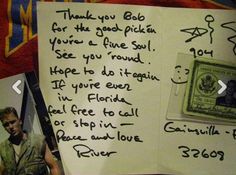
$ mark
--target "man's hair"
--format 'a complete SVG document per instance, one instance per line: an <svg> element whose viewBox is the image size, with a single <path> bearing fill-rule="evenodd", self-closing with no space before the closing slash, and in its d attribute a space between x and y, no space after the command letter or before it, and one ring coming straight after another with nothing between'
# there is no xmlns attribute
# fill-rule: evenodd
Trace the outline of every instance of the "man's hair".
<svg viewBox="0 0 236 175"><path fill-rule="evenodd" d="M18 114L15 108L13 107L7 107L5 108L0 110L0 120L1 120L5 117L3 116L13 113L18 119Z"/></svg>

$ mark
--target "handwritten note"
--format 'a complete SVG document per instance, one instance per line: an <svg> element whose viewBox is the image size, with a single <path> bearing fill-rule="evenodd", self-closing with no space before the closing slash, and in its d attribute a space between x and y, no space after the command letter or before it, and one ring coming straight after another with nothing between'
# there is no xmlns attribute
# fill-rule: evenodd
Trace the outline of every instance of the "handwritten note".
<svg viewBox="0 0 236 175"><path fill-rule="evenodd" d="M40 85L45 99L61 153L65 169L67 174L123 174L134 173L138 174L153 173L198 174L210 173L221 174L225 169L235 171L235 157L233 151L235 147L235 126L230 126L168 120L166 116L171 88L173 83L173 75L177 68L176 64L177 56L180 52L193 55L192 59L201 56L235 62L235 11L178 9L142 6L74 3L38 3L39 64L40 68ZM184 66L178 65L178 69Z"/></svg>
<svg viewBox="0 0 236 175"><path fill-rule="evenodd" d="M154 9L147 11L140 7L126 6L117 6L116 10L107 5L94 5L73 3L69 4L57 3L38 3L40 74L40 83L48 108L48 112L54 126L54 129L64 163L68 170L67 174L74 174L109 173L155 172L156 168L156 163L158 135L156 131L158 122L157 114L159 113L160 101L160 86L161 60L159 56L161 40L160 29L158 22L153 22L149 15Z"/></svg>

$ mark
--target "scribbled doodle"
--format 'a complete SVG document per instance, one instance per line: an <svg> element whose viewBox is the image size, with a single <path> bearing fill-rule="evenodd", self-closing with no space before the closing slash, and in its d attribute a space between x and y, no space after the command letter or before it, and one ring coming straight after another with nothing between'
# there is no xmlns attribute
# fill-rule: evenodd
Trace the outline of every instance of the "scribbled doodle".
<svg viewBox="0 0 236 175"><path fill-rule="evenodd" d="M191 34L191 37L184 41L187 43L187 42L191 42L194 38L200 37L207 33L208 31L208 30L204 28L194 27L196 28L192 28L182 29L179 31Z"/></svg>
<svg viewBox="0 0 236 175"><path fill-rule="evenodd" d="M187 77L189 73L189 69L185 68L181 68L183 67L181 65L177 65L176 67L175 65L175 77L171 78L171 81L176 84L183 84L187 83Z"/></svg>
<svg viewBox="0 0 236 175"><path fill-rule="evenodd" d="M214 22L214 17L212 15L208 15L205 17L205 21L208 23L208 27L209 27L211 31L210 32L210 44L212 44L213 39L212 35L214 31L214 29L215 28L211 27L211 23Z"/></svg>
<svg viewBox="0 0 236 175"><path fill-rule="evenodd" d="M213 23L215 19L214 18L212 15L206 15L204 20L207 22L209 30L205 28L201 27L194 27L182 29L179 31L187 33L191 35L189 39L185 40L186 44L187 42L191 42L192 40L196 38L201 37L209 32L210 38L210 44L212 44L213 40L212 33L213 35L214 29L211 25L212 21Z"/></svg>
<svg viewBox="0 0 236 175"><path fill-rule="evenodd" d="M233 51L234 55L236 55L236 25L233 24L236 24L236 22L234 21L230 21L232 22L228 22L221 24L221 27L228 29L234 32L235 34L235 35L229 37L226 39L234 45L233 47Z"/></svg>

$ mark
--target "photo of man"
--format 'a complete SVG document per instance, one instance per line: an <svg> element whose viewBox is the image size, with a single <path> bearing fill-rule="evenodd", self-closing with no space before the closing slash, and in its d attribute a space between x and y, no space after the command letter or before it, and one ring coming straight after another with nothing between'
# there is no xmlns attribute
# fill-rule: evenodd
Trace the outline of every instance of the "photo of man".
<svg viewBox="0 0 236 175"><path fill-rule="evenodd" d="M227 84L226 93L226 95L224 96L218 97L216 100L216 105L230 107L236 108L236 96L235 98L236 90L236 80L229 80Z"/></svg>
<svg viewBox="0 0 236 175"><path fill-rule="evenodd" d="M45 175L49 174L54 175L59 175L60 171L59 167L45 140L45 137L42 135L25 132L22 128L22 122L17 113L16 109L13 107L6 107L0 111L0 119L2 124L4 128L10 135L8 139L0 143L0 175Z"/></svg>

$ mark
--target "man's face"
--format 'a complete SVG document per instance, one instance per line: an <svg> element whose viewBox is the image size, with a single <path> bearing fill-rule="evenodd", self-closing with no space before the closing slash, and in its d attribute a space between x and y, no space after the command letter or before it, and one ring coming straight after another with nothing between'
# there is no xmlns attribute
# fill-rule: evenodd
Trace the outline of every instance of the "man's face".
<svg viewBox="0 0 236 175"><path fill-rule="evenodd" d="M22 123L20 119L12 113L8 114L5 114L2 120L2 124L3 126L6 130L11 136L15 136L19 135L22 131L21 125Z"/></svg>

